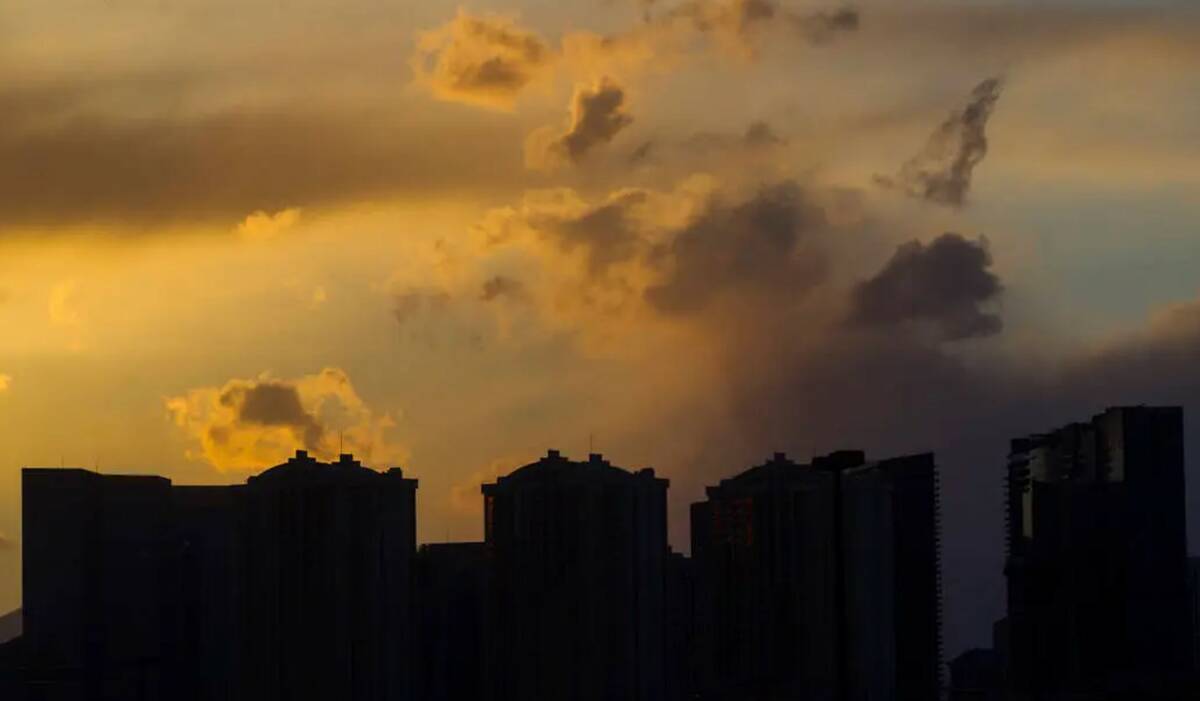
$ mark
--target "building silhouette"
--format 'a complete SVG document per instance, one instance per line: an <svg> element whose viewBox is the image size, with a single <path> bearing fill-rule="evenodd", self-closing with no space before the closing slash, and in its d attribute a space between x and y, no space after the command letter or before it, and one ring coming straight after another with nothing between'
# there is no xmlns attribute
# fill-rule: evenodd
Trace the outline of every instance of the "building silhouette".
<svg viewBox="0 0 1200 701"><path fill-rule="evenodd" d="M24 600L23 671L28 699L222 699L412 699L411 567L415 546L415 482L396 469L381 473L363 467L347 455L328 465L298 451L295 457L239 485L226 487L177 487L160 477L109 476L78 469L24 469Z"/></svg>
<svg viewBox="0 0 1200 701"><path fill-rule="evenodd" d="M940 582L937 473L931 454L868 463L860 451L841 451L801 466L778 453L769 461L707 489L707 500L692 506L692 546L696 585L696 656L698 689L708 699L873 699L924 700L938 697L940 682Z"/></svg>
<svg viewBox="0 0 1200 701"><path fill-rule="evenodd" d="M79 469L28 468L23 471L24 600L20 638L0 642L0 698L21 701L327 701L527 701L931 701L938 698L1018 701L1196 698L1200 650L1200 560L1188 560L1184 528L1182 414L1179 408L1111 408L1090 421L1012 441L1007 470L1007 615L994 625L992 648L967 651L951 661L949 689L941 687L941 602L938 470L932 453L869 461L861 451L841 451L800 464L782 454L707 488L705 500L690 506L692 556L672 552L667 543L667 482L648 468L629 472L594 454L575 462L555 451L482 487L484 541L416 545L416 483L397 468L375 472L346 455L324 464L303 451L241 484L222 487L178 486L161 477L106 475Z"/></svg>
<svg viewBox="0 0 1200 701"><path fill-rule="evenodd" d="M648 468L633 473L614 466L595 453L583 462L571 461L552 450L543 458L484 486L485 539L491 586L484 670L484 698L499 701L554 699L561 701L654 701L666 697L665 633L667 546L666 495L668 483Z"/></svg>
<svg viewBox="0 0 1200 701"><path fill-rule="evenodd" d="M259 701L305 698L328 699L397 700L413 698L412 572L415 543L415 480L406 478L398 467L382 473L364 467L346 454L332 464L319 463L302 452L284 464L251 478L240 491L240 545L245 548L244 600L242 611L245 668L240 675L248 698Z"/></svg>
<svg viewBox="0 0 1200 701"><path fill-rule="evenodd" d="M1007 636L1007 684L1016 698L1060 698L1072 693L1081 697L1175 698L1173 689L1186 678L1194 659L1193 609L1189 601L1185 521L1182 410L1176 407L1124 407L1110 409L1083 423L1075 423L1051 432L1013 440L1008 465L1006 578L1008 586Z"/></svg>
<svg viewBox="0 0 1200 701"><path fill-rule="evenodd" d="M1003 697L1004 662L1000 654L993 648L974 648L963 652L948 663L950 678L949 701L1000 701Z"/></svg>

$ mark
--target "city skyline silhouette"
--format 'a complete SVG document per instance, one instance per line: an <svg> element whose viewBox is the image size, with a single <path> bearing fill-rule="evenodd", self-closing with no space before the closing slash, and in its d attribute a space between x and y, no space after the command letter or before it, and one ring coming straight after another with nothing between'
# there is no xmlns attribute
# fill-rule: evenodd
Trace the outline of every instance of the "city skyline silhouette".
<svg viewBox="0 0 1200 701"><path fill-rule="evenodd" d="M1187 556L1181 407L1109 408L1086 422L1013 440L1001 487L1008 505L1006 556L1007 614L994 625L992 644L945 659L942 640L943 583L940 478L933 453L869 460L862 451L841 450L800 465L781 453L707 488L705 500L691 504L690 552L678 554L667 541L667 481L648 468L628 472L594 452L576 463L557 450L482 485L483 542L416 543L418 482L398 467L372 471L347 453L326 464L303 451L236 486L178 486L161 477L102 474L75 468L25 468L25 599L16 636L0 645L0 685L16 698L367 699L831 699L1053 699L1191 698L1200 688L1200 560Z"/></svg>

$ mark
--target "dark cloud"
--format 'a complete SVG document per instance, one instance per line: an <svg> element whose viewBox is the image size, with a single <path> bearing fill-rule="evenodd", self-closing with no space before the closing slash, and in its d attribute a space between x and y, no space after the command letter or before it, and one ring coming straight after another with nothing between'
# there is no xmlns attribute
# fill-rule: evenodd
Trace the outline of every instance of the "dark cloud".
<svg viewBox="0 0 1200 701"><path fill-rule="evenodd" d="M446 120L419 121L409 110L387 108L367 115L351 107L316 109L309 105L281 104L255 111L226 110L188 116L165 112L136 117L94 110L95 97L87 86L57 85L36 89L0 88L0 227L100 224L142 230L178 224L234 225L252 212L327 205L386 197L411 197L467 191L508 190L521 182L521 168L511 157L511 144L520 134L491 120L457 126ZM485 172L478 167L480 162L495 164Z"/></svg>
<svg viewBox="0 0 1200 701"><path fill-rule="evenodd" d="M721 152L762 149L785 145L787 141L775 133L770 124L762 120L756 120L748 125L742 133L701 132L693 134L681 144L686 151L693 153L705 151L710 152Z"/></svg>
<svg viewBox="0 0 1200 701"><path fill-rule="evenodd" d="M561 202L548 203L544 202L526 203L526 211L510 220L480 226L490 246L504 246L523 236L518 232L527 230L535 239L550 244L555 250L569 254L580 253L584 256L589 277L600 278L613 266L640 258L647 248L639 212L650 196L647 191L636 189L618 190L597 204L562 206Z"/></svg>
<svg viewBox="0 0 1200 701"><path fill-rule="evenodd" d="M837 34L857 30L859 26L859 13L853 7L807 13L797 12L772 0L692 0L675 7L657 20L661 22L687 21L698 32L711 35L752 55L756 52L755 34L761 30L777 24L791 27L800 38L809 43L824 43Z"/></svg>
<svg viewBox="0 0 1200 701"><path fill-rule="evenodd" d="M974 169L986 156L988 149L986 126L1001 93L1003 84L1000 78L992 78L982 82L974 89L966 106L952 112L930 137L922 150L903 165L895 177L878 176L877 182L885 186L899 189L911 196L928 201L955 207L961 207L965 202Z"/></svg>
<svg viewBox="0 0 1200 701"><path fill-rule="evenodd" d="M594 85L577 87L572 100L569 122L565 131L554 138L544 147L535 140L529 146L534 152L529 159L533 165L551 163L557 158L579 164L592 150L613 140L618 133L633 123L633 118L626 112L625 91L610 78L603 78ZM543 148L547 151L543 155L536 152Z"/></svg>
<svg viewBox="0 0 1200 701"><path fill-rule="evenodd" d="M946 233L927 245L914 241L901 245L882 270L856 286L852 292L850 322L870 326L886 326L909 322L927 322L933 324L945 339L953 340L990 335L1000 332L1002 324L1000 317L983 309L984 305L996 300L1003 290L998 278L990 271L991 257L985 241L972 242L957 234Z"/></svg>
<svg viewBox="0 0 1200 701"><path fill-rule="evenodd" d="M451 298L447 292L440 290L436 290L413 288L395 295L393 303L392 315L398 324L403 327L422 315L443 310L449 305Z"/></svg>
<svg viewBox="0 0 1200 701"><path fill-rule="evenodd" d="M844 7L836 10L819 12L808 15L792 15L791 19L797 31L811 42L818 43L828 41L838 33L856 31L860 25L860 15L857 9Z"/></svg>
<svg viewBox="0 0 1200 701"><path fill-rule="evenodd" d="M763 121L755 121L748 126L742 138L743 143L747 146L753 148L775 146L786 144L786 140L777 135L769 124Z"/></svg>
<svg viewBox="0 0 1200 701"><path fill-rule="evenodd" d="M219 400L222 405L236 409L238 422L262 426L289 427L300 437L306 447L317 447L320 443L324 430L317 418L304 409L297 388L289 383L275 381L262 381L255 384L230 388L220 395ZM224 442L220 434L213 434L213 438L218 442Z"/></svg>
<svg viewBox="0 0 1200 701"><path fill-rule="evenodd" d="M593 87L579 90L574 97L570 127L557 143L572 161L579 161L594 147L611 141L617 133L632 123L633 119L625 112L625 94L623 89L610 79L605 78Z"/></svg>
<svg viewBox="0 0 1200 701"><path fill-rule="evenodd" d="M808 200L801 187L792 181L764 187L751 197L732 205L716 199L691 223L672 237L670 243L657 252L657 261L665 271L664 281L646 290L646 300L656 309L667 314L684 314L696 312L725 297L732 296L753 302L787 305L794 296L810 287L821 278L824 265L821 254L802 245L805 232L825 224L824 211Z"/></svg>
<svg viewBox="0 0 1200 701"><path fill-rule="evenodd" d="M526 293L525 286L520 280L504 275L496 275L486 279L482 285L480 297L482 301L489 302L503 299L516 300L523 299Z"/></svg>
<svg viewBox="0 0 1200 701"><path fill-rule="evenodd" d="M629 163L636 164L649 159L655 150L655 144L653 140L648 140L636 147L629 155Z"/></svg>
<svg viewBox="0 0 1200 701"><path fill-rule="evenodd" d="M545 228L564 249L571 250L582 246L587 252L590 272L594 275L603 273L609 266L630 260L639 254L643 240L632 210L646 200L646 194L638 189L619 194L600 206L590 209L578 217L561 219Z"/></svg>

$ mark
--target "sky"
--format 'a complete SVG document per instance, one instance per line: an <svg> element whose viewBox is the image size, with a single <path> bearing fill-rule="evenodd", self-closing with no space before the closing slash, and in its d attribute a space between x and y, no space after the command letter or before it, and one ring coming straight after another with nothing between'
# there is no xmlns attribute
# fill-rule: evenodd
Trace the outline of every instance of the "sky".
<svg viewBox="0 0 1200 701"><path fill-rule="evenodd" d="M164 475L181 484L234 484L303 447L325 458L351 451L372 467L402 466L417 479L421 542L480 538L480 485L555 448L578 457L592 449L629 468L651 466L670 479L671 542L688 550L687 507L709 485L783 450L800 459L846 447L879 456L935 450L942 472L947 651L987 643L988 626L1003 610L1001 486L1008 441L1124 404L1182 403L1187 413L1192 544L1200 542L1200 82L1200 11L1187 2L871 0L609 0L482 2L347 0L56 0L0 6L0 612L20 605L20 466L61 466Z"/></svg>

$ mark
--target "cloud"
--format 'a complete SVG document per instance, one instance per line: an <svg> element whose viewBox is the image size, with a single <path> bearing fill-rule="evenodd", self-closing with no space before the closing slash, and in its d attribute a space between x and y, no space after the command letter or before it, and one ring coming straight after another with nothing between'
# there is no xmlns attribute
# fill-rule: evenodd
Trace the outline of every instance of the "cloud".
<svg viewBox="0 0 1200 701"><path fill-rule="evenodd" d="M772 27L783 26L807 43L824 43L837 34L857 30L859 26L859 12L852 8L806 13L797 12L770 0L691 0L675 7L656 20L661 23L687 22L696 32L713 37L717 44L727 50L744 57L753 58L757 56L759 35Z"/></svg>
<svg viewBox="0 0 1200 701"><path fill-rule="evenodd" d="M775 146L785 144L786 140L778 136L773 130L769 124L763 121L755 121L748 126L743 136L742 141L746 146L753 148L769 146Z"/></svg>
<svg viewBox="0 0 1200 701"><path fill-rule="evenodd" d="M319 308L328 302L328 293L326 287L319 285L313 288L309 297L309 307L314 310Z"/></svg>
<svg viewBox="0 0 1200 701"><path fill-rule="evenodd" d="M392 314L397 323L402 326L406 326L423 315L437 312L446 308L451 299L450 295L443 290L418 288L411 288L398 293L394 296Z"/></svg>
<svg viewBox="0 0 1200 701"><path fill-rule="evenodd" d="M858 29L858 12L850 8L806 14L794 12L770 0L689 0L656 16L647 12L643 22L629 28L605 34L581 30L561 34L556 46L509 17L474 15L460 9L456 17L440 27L421 33L411 62L416 82L439 99L499 110L511 110L523 92L561 70L575 80L593 80L602 75L630 76L647 70L668 71L706 45L715 45L727 54L745 58L757 56L759 35L774 27L786 27L808 44L823 44L837 34ZM712 42L695 42L696 36L707 38Z"/></svg>
<svg viewBox="0 0 1200 701"><path fill-rule="evenodd" d="M315 417L309 414L303 407L296 387L288 383L265 380L253 385L229 387L221 393L218 399L221 405L236 409L236 422L267 427L287 427L301 439L304 447L314 449L318 446L324 430Z"/></svg>
<svg viewBox="0 0 1200 701"><path fill-rule="evenodd" d="M304 448L321 457L332 457L339 449L356 454L363 462L379 464L400 462L408 452L388 438L396 423L390 415L373 412L358 394L345 372L337 368L326 368L318 373L291 379L277 379L265 374L253 379L234 379L219 387L201 387L164 401L174 423L194 445L187 453L189 458L206 461L220 472L256 471L282 462L297 449Z"/></svg>
<svg viewBox="0 0 1200 701"><path fill-rule="evenodd" d="M602 275L615 265L628 261L638 256L645 243L640 233L636 209L646 202L648 195L644 190L620 190L609 196L607 200L574 216L549 217L541 218L534 224L540 227L544 235L566 251L582 250L587 260L587 270L592 277Z"/></svg>
<svg viewBox="0 0 1200 701"><path fill-rule="evenodd" d="M513 300L523 299L525 295L525 286L520 280L504 275L494 275L483 282L480 298L483 301L488 302L506 299Z"/></svg>
<svg viewBox="0 0 1200 701"><path fill-rule="evenodd" d="M551 256L576 256L580 261L584 280L599 278L611 272L613 268L641 257L647 244L643 234L651 218L655 195L649 191L635 188L617 190L595 202L588 202L572 189L562 189L528 192L519 209L504 208L492 212L475 227L489 248L508 245L516 245L543 251L548 247Z"/></svg>
<svg viewBox="0 0 1200 701"><path fill-rule="evenodd" d="M665 272L663 279L645 290L646 300L658 311L669 314L684 314L700 310L725 297L734 296L741 304L788 303L791 298L809 288L823 276L823 257L818 251L802 247L805 231L826 224L822 208L810 202L798 183L788 181L764 187L745 201L731 203L714 198L701 214L674 235L658 254L658 259Z"/></svg>
<svg viewBox="0 0 1200 701"><path fill-rule="evenodd" d="M704 153L724 155L739 151L751 152L783 146L787 144L787 140L779 136L767 121L757 120L750 123L742 133L701 132L693 134L675 145L680 150L687 154ZM649 154L643 154L643 159Z"/></svg>
<svg viewBox="0 0 1200 701"><path fill-rule="evenodd" d="M64 280L57 283L51 288L48 300L47 312L52 323L59 326L76 327L82 323L83 315L80 304L79 284L74 280Z"/></svg>
<svg viewBox="0 0 1200 701"><path fill-rule="evenodd" d="M18 544L15 539L8 537L6 533L0 532L0 551L10 551L18 548Z"/></svg>
<svg viewBox="0 0 1200 701"><path fill-rule="evenodd" d="M915 240L899 246L891 259L878 273L854 287L850 322L864 326L888 326L912 322L927 322L933 324L944 338L953 340L997 334L1002 328L1001 317L983 310L982 305L998 300L1003 289L996 275L990 271L991 257L985 241L972 242L957 234L947 232L927 245Z"/></svg>
<svg viewBox="0 0 1200 701"><path fill-rule="evenodd" d="M986 126L1001 93L1003 82L998 78L990 78L977 85L964 108L952 112L929 138L922 150L902 165L900 171L894 178L879 176L876 180L880 185L898 189L913 197L953 207L960 207L965 203L974 169L986 156L988 149Z"/></svg>
<svg viewBox="0 0 1200 701"><path fill-rule="evenodd" d="M478 299L480 286L497 273L521 281L521 312L554 328L582 329L591 340L627 331L628 317L645 313L644 290L661 276L658 250L706 200L706 188L698 182L687 182L670 191L624 187L591 199L570 188L529 191L517 205L490 210L473 228L472 249L459 256L466 268L457 276L468 285L465 296ZM506 305L490 305L490 314L507 314Z"/></svg>
<svg viewBox="0 0 1200 701"><path fill-rule="evenodd" d="M0 373L0 393L8 391L11 385L12 381L12 376L8 374Z"/></svg>
<svg viewBox="0 0 1200 701"><path fill-rule="evenodd" d="M274 238L291 228L299 221L301 211L297 208L286 208L272 214L261 210L255 212L247 216L238 226L238 234L247 240L262 241Z"/></svg>
<svg viewBox="0 0 1200 701"><path fill-rule="evenodd" d="M840 32L847 32L856 31L860 25L860 14L855 8L844 7L831 11L822 11L807 15L795 15L791 17L793 24L798 32L812 42L819 43L827 41Z"/></svg>
<svg viewBox="0 0 1200 701"><path fill-rule="evenodd" d="M626 110L626 93L613 79L605 77L590 86L578 86L572 99L569 119L565 132L558 134L545 129L535 131L527 141L526 154L527 164L533 167L552 167L556 162L565 161L578 164L594 149L608 143L621 131L633 123L633 119Z"/></svg>
<svg viewBox="0 0 1200 701"><path fill-rule="evenodd" d="M509 474L516 466L522 465L522 461L518 458L502 458L492 460L484 467L471 473L451 486L449 494L449 501L451 509L456 513L466 516L476 516L480 513L483 503L481 488L482 484L495 481L498 477Z"/></svg>
<svg viewBox="0 0 1200 701"><path fill-rule="evenodd" d="M412 62L417 80L440 99L499 109L510 109L521 92L549 70L556 60L556 54L547 43L534 33L519 26L513 19L497 16L476 16L460 9L455 18L443 26L420 35Z"/></svg>
<svg viewBox="0 0 1200 701"><path fill-rule="evenodd" d="M89 85L70 83L33 89L0 88L0 235L31 229L50 233L61 226L107 227L119 234L142 234L192 226L211 226L223 232L247 224L251 231L275 230L294 222L290 210L388 198L415 198L488 192L519 193L524 169L511 148L522 135L522 126L491 119L446 119L435 110L391 98L368 109L353 101L321 99L273 101L251 107L225 104L207 105L198 110L99 110ZM493 166L481 171L480 161Z"/></svg>

